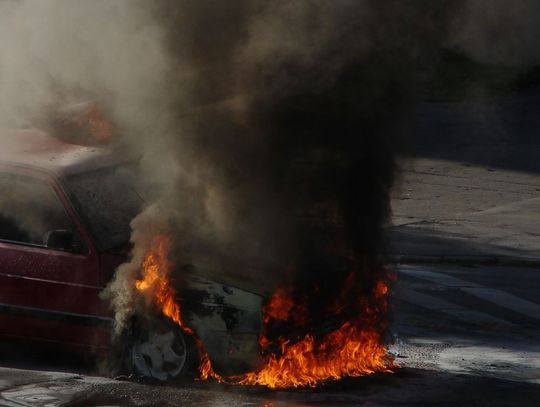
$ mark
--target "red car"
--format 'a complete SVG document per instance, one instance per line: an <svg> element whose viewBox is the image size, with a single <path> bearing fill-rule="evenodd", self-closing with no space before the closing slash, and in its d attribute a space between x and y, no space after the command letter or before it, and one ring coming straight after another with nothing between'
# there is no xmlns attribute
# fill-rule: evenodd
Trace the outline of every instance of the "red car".
<svg viewBox="0 0 540 407"><path fill-rule="evenodd" d="M132 164L106 148L70 144L36 131L0 130L0 337L59 343L92 350L108 350L112 342L112 313L108 303L100 299L99 294L113 276L116 267L126 260L129 252L130 222L145 204L135 186ZM185 308L195 310L186 316L197 331L218 370L237 372L254 367L248 361L258 362L257 336L261 326L261 296L193 274L188 277L190 288L180 301L193 303ZM185 373L197 352L180 330L170 326L139 329L123 342L126 365L137 374L162 379L169 379Z"/></svg>

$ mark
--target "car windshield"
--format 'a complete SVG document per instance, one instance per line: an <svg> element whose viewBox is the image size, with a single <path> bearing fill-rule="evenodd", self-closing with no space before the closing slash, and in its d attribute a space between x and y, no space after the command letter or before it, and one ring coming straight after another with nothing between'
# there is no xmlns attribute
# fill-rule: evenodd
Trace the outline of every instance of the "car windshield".
<svg viewBox="0 0 540 407"><path fill-rule="evenodd" d="M83 219L102 250L107 250L124 245L128 242L131 233L130 222L141 210L144 205L144 201L141 197L136 187L137 181L133 168L126 166L108 168L69 176L67 180L68 192Z"/></svg>

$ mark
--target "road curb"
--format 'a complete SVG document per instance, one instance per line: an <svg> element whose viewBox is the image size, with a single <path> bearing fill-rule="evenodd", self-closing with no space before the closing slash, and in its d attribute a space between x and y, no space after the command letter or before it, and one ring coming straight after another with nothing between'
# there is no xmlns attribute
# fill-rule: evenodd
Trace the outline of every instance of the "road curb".
<svg viewBox="0 0 540 407"><path fill-rule="evenodd" d="M473 255L469 256L437 255L393 255L391 258L392 262L398 264L444 264L467 265L488 265L522 267L536 267L540 268L540 258L517 257L507 256L481 256Z"/></svg>

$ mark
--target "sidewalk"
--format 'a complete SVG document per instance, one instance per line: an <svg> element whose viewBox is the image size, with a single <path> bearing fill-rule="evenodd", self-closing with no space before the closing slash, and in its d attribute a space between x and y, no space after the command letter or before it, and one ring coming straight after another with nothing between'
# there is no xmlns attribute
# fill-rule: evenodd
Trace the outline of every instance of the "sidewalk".
<svg viewBox="0 0 540 407"><path fill-rule="evenodd" d="M427 261L529 264L540 265L540 113L540 88L532 88L496 98L473 99L458 102L420 103L416 110L414 135L411 139L411 155L417 157L402 161L401 176L393 193L393 225L389 229L392 253L397 261Z"/></svg>
<svg viewBox="0 0 540 407"><path fill-rule="evenodd" d="M405 169L393 195L393 226L389 229L392 252L396 261L407 262L460 262L540 265L540 174L521 172L439 159L421 158L404 163Z"/></svg>

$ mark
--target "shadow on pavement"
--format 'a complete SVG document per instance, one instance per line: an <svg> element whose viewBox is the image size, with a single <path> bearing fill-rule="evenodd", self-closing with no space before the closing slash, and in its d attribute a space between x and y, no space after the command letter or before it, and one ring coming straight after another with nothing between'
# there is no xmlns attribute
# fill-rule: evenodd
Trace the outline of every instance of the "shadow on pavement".
<svg viewBox="0 0 540 407"><path fill-rule="evenodd" d="M24 369L65 372L81 374L95 374L97 358L95 355L86 354L63 346L52 344L41 344L21 342L22 343L6 342L0 342L0 366L20 369Z"/></svg>
<svg viewBox="0 0 540 407"><path fill-rule="evenodd" d="M484 166L536 173L540 173L540 138L537 131L540 126L540 88L533 88L517 92L511 95L494 98L473 100L461 102L422 103L417 107L414 149L410 152L416 156L472 163Z"/></svg>
<svg viewBox="0 0 540 407"><path fill-rule="evenodd" d="M396 226L388 230L389 239L392 253L397 256L401 256L422 257L423 256L455 258L463 257L478 258L483 258L487 263L491 262L496 263L502 259L523 259L524 263L528 260L532 263L536 262L540 263L540 258L536 258L536 252L525 251L507 247L474 242L469 236L442 232L420 227Z"/></svg>

